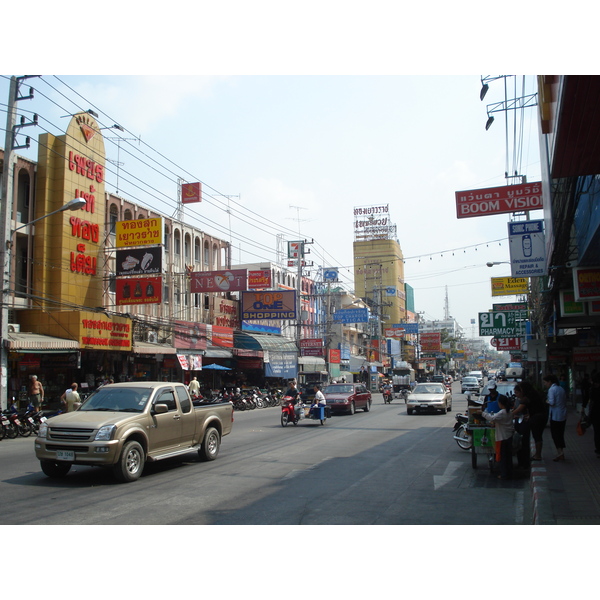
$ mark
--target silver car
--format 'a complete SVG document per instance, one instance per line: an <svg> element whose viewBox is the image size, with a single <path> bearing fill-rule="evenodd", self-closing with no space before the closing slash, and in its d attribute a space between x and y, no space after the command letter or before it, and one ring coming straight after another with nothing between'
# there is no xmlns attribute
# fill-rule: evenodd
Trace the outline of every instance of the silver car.
<svg viewBox="0 0 600 600"><path fill-rule="evenodd" d="M432 411L440 411L444 414L448 411L452 410L452 394L444 384L434 383L419 383L407 398L407 414L410 415L415 411L419 412Z"/></svg>
<svg viewBox="0 0 600 600"><path fill-rule="evenodd" d="M480 389L480 385L477 379L477 377L473 376L466 376L462 378L461 387L461 393L469 392L479 394Z"/></svg>

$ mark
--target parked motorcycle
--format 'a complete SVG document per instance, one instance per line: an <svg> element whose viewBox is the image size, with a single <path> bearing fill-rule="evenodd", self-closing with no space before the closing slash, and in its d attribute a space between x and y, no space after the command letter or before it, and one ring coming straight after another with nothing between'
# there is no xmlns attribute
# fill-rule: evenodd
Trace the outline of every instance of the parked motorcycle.
<svg viewBox="0 0 600 600"><path fill-rule="evenodd" d="M456 440L459 447L465 450L470 450L472 445L472 437L468 431L468 416L460 413L455 415L456 422L453 429L454 435L454 439Z"/></svg>
<svg viewBox="0 0 600 600"><path fill-rule="evenodd" d="M11 413L5 412L0 413L0 439L6 437L10 439L14 439L19 435L18 426L14 424L13 420L11 420Z"/></svg>

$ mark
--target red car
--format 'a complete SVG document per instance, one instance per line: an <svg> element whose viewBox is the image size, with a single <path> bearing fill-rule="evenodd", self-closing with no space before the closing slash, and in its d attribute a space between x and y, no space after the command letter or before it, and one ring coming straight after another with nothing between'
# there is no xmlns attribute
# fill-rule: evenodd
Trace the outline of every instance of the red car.
<svg viewBox="0 0 600 600"><path fill-rule="evenodd" d="M354 414L356 409L363 409L366 413L370 410L372 399L370 393L364 384L358 383L337 383L326 386L323 390L327 404L333 412L345 412L349 414Z"/></svg>

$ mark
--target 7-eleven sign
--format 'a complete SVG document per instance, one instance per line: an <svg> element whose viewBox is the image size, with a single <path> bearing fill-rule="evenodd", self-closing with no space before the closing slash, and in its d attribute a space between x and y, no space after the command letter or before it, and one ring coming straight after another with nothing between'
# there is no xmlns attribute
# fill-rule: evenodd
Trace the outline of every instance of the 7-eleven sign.
<svg viewBox="0 0 600 600"><path fill-rule="evenodd" d="M293 259L304 258L303 244L304 245L303 241L288 241L288 258Z"/></svg>

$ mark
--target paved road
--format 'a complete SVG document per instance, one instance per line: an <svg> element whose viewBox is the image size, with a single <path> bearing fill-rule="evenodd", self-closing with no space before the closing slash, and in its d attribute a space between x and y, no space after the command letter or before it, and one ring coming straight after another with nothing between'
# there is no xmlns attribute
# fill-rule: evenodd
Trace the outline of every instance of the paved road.
<svg viewBox="0 0 600 600"><path fill-rule="evenodd" d="M309 423L281 428L278 407L235 414L234 432L223 440L219 458L211 463L200 462L194 453L183 459L150 465L140 480L131 484L116 484L110 472L96 468L75 466L64 480L51 480L42 474L33 452L33 438L0 441L0 494L7 509L0 514L0 524L415 524L528 524L528 478L503 483L490 475L484 464L473 471L469 453L458 448L451 434L455 411L465 410L466 403L459 389L454 394L454 411L445 415L408 415L401 400L385 405L380 394L375 394L371 412L331 417L324 426Z"/></svg>

